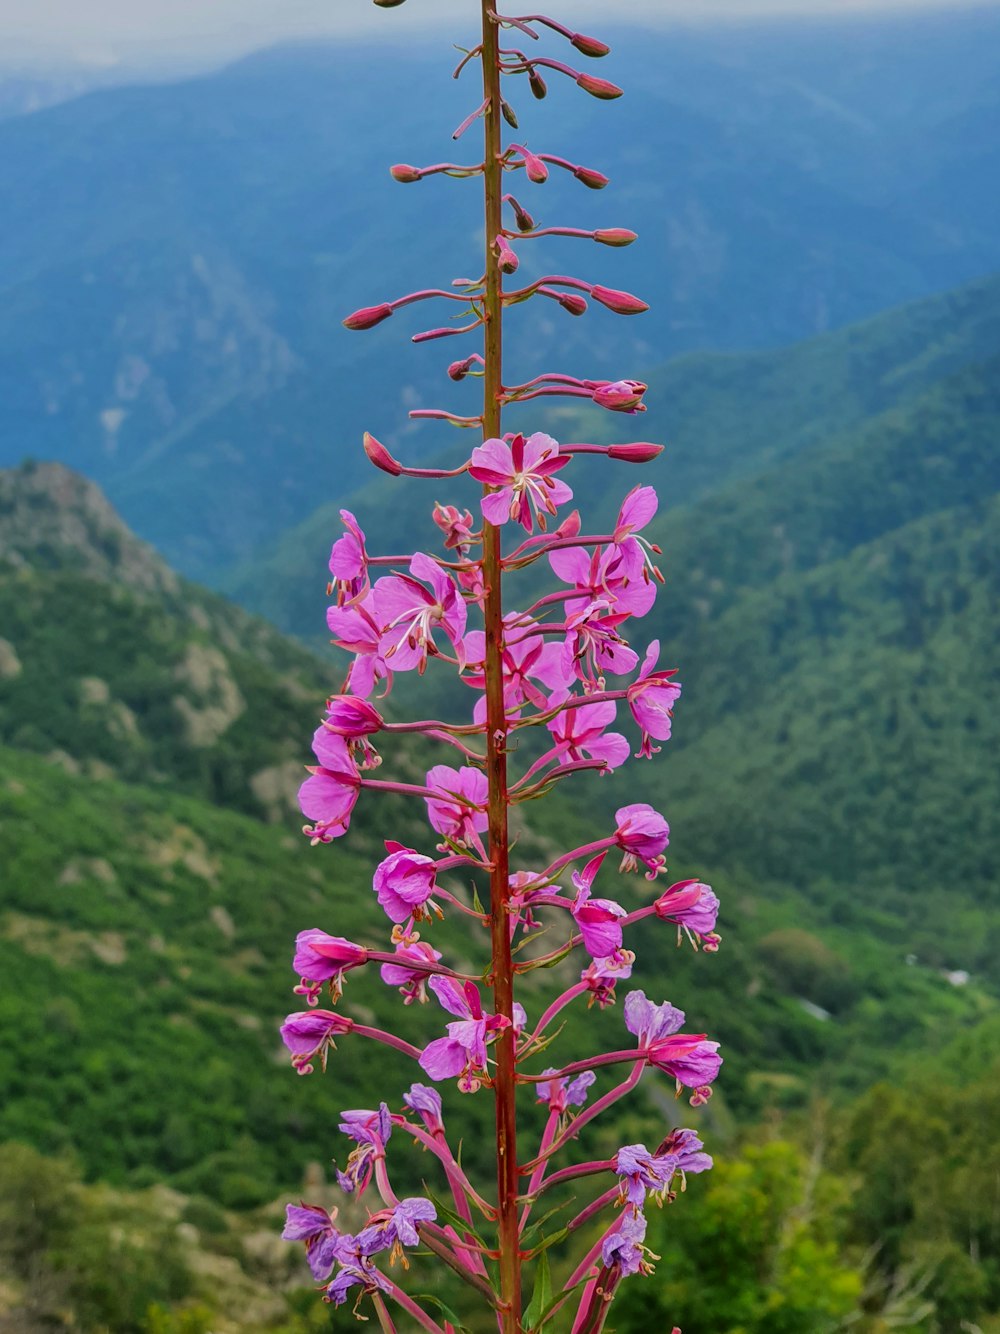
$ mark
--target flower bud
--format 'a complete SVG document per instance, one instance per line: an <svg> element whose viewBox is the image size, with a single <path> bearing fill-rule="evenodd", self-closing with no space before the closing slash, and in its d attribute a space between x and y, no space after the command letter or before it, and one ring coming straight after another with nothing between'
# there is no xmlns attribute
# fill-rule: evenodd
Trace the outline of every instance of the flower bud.
<svg viewBox="0 0 1000 1334"><path fill-rule="evenodd" d="M579 166L573 169L573 176L590 189L604 189L609 182L609 178L594 169Z"/></svg>
<svg viewBox="0 0 1000 1334"><path fill-rule="evenodd" d="M454 361L448 366L447 371L448 377L457 382L465 378L471 368L473 361L472 357L468 357L463 359Z"/></svg>
<svg viewBox="0 0 1000 1334"><path fill-rule="evenodd" d="M621 228L614 228L610 229L598 229L593 234L593 239L598 242L609 246L618 247L628 246L637 239L637 234L629 230Z"/></svg>
<svg viewBox="0 0 1000 1334"><path fill-rule="evenodd" d="M609 53L611 47L595 38L574 32L570 37L570 41L573 47L586 56L593 58L603 57Z"/></svg>
<svg viewBox="0 0 1000 1334"><path fill-rule="evenodd" d="M535 225L535 221L528 211L512 196L508 196L508 200L515 214L516 223L519 230L523 232L528 232L534 230Z"/></svg>
<svg viewBox="0 0 1000 1334"><path fill-rule="evenodd" d="M501 111L504 119L509 126L514 129L518 129L519 127L517 119L512 107L506 100L501 100Z"/></svg>
<svg viewBox="0 0 1000 1334"><path fill-rule="evenodd" d="M621 88L607 80L581 73L576 78L576 82L579 87L593 96L603 100L612 100L621 96L623 92Z"/></svg>
<svg viewBox="0 0 1000 1334"><path fill-rule="evenodd" d="M581 516L578 510L574 509L563 521L552 534L553 539L568 539L575 538L580 533L582 526Z"/></svg>
<svg viewBox="0 0 1000 1334"><path fill-rule="evenodd" d="M561 293L558 298L558 303L571 314L575 316L580 316L587 310L587 302L585 298L576 293Z"/></svg>
<svg viewBox="0 0 1000 1334"><path fill-rule="evenodd" d="M416 168L408 164L396 164L390 167L390 173L395 180L402 183L409 183L417 181L421 179L421 172Z"/></svg>
<svg viewBox="0 0 1000 1334"><path fill-rule="evenodd" d="M380 305L359 309L343 320L343 325L347 328L353 330L364 330L375 326L393 314L393 307L386 303Z"/></svg>
<svg viewBox="0 0 1000 1334"><path fill-rule="evenodd" d="M647 442L636 442L627 444L613 445L608 448L608 457L621 461L633 463L644 463L652 461L663 452L663 446Z"/></svg>
<svg viewBox="0 0 1000 1334"><path fill-rule="evenodd" d="M529 83L530 89L534 97L538 100L544 99L547 94L547 86L544 80L536 69L532 68L528 71Z"/></svg>
<svg viewBox="0 0 1000 1334"><path fill-rule="evenodd" d="M633 412L642 408L641 400L647 388L647 384L630 380L622 380L601 385L593 391L593 402L610 411Z"/></svg>
<svg viewBox="0 0 1000 1334"><path fill-rule="evenodd" d="M376 708L366 700L358 697L345 695L334 695L327 700L327 717L324 721L324 725L330 731L349 738L354 738L372 734L380 730L383 725L383 719Z"/></svg>
<svg viewBox="0 0 1000 1334"><path fill-rule="evenodd" d="M522 148L521 150L528 179L535 183L544 183L548 177L548 170L544 162L526 149Z"/></svg>
<svg viewBox="0 0 1000 1334"><path fill-rule="evenodd" d="M648 304L632 294L626 292L595 285L591 290L591 296L607 308L619 314L628 315L642 313L649 309Z"/></svg>
<svg viewBox="0 0 1000 1334"><path fill-rule="evenodd" d="M394 476L400 476L403 470L402 466L391 455L388 450L369 433L365 431L363 439L364 451L371 462L378 468Z"/></svg>
<svg viewBox="0 0 1000 1334"><path fill-rule="evenodd" d="M519 261L514 251L502 235L497 235L496 244L498 248L498 266L503 273L512 274L517 270Z"/></svg>
<svg viewBox="0 0 1000 1334"><path fill-rule="evenodd" d="M379 7L388 8L397 7L402 4L405 0L373 0L374 4Z"/></svg>

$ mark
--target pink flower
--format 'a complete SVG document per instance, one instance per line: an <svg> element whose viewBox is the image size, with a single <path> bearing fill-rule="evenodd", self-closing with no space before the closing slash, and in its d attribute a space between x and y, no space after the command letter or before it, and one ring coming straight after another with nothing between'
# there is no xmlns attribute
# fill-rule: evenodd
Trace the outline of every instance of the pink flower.
<svg viewBox="0 0 1000 1334"><path fill-rule="evenodd" d="M569 486L551 476L570 461L569 456L560 454L557 441L539 431L526 439L516 434L510 442L493 438L473 450L469 472L476 480L499 489L484 497L481 502L482 513L489 522L498 526L512 520L521 524L527 532L532 532L533 516L537 516L540 528L546 528L545 515L555 515L557 506L573 498Z"/></svg>
<svg viewBox="0 0 1000 1334"><path fill-rule="evenodd" d="M434 976L429 985L446 1011L461 1017L460 1021L446 1025L448 1037L431 1041L421 1054L419 1064L435 1082L458 1076L458 1088L464 1092L476 1092L486 1075L487 1043L511 1024L505 1016L484 1014L477 988L471 982L460 988L448 978Z"/></svg>
<svg viewBox="0 0 1000 1334"><path fill-rule="evenodd" d="M670 1075L675 1079L678 1088L687 1087L692 1089L691 1105L698 1106L708 1101L712 1092L710 1086L717 1076L723 1060L718 1054L719 1043L705 1040L704 1035L690 1035L678 1034L659 1040L648 1049L647 1058L650 1064Z"/></svg>
<svg viewBox="0 0 1000 1334"><path fill-rule="evenodd" d="M635 957L632 951L621 949L607 957L593 960L588 967L581 972L581 981L587 983L590 994L588 1009L596 1001L601 1010L615 1002L615 988L618 981L624 981L630 978Z"/></svg>
<svg viewBox="0 0 1000 1334"><path fill-rule="evenodd" d="M332 998L335 1003L342 993L343 977L346 972L367 962L369 951L343 938L332 936L321 930L314 928L300 932L296 939L296 950L293 961L293 968L300 976L301 984L294 992L307 996L309 1005L316 1005L323 981L329 981Z"/></svg>
<svg viewBox="0 0 1000 1334"><path fill-rule="evenodd" d="M373 591L376 618L382 628L380 647L385 660L393 669L406 670L416 667L422 674L429 655L436 655L439 651L434 641L434 631L440 628L455 647L460 661L464 661L462 643L467 617L465 602L454 582L437 563L423 553L416 553L410 563L410 574L389 576L376 581Z"/></svg>
<svg viewBox="0 0 1000 1334"><path fill-rule="evenodd" d="M463 511L452 505L442 505L436 502L431 516L445 537L444 545L446 549L455 550L464 554L472 543L473 537L472 525L473 519L471 512L467 510Z"/></svg>
<svg viewBox="0 0 1000 1334"><path fill-rule="evenodd" d="M342 509L339 514L347 529L346 533L333 544L329 560L329 568L335 582L338 606L354 600L368 591L367 557L365 546L365 535L350 510Z"/></svg>
<svg viewBox="0 0 1000 1334"><path fill-rule="evenodd" d="M415 968L407 964L435 964L442 958L441 954L425 942L417 939L412 932L405 943L397 946L395 956L398 962L384 964L380 971L381 980L387 985L397 987L403 996L405 1005L416 1001L423 1003L427 1000L427 982L430 975L425 968Z"/></svg>
<svg viewBox="0 0 1000 1334"><path fill-rule="evenodd" d="M538 1101L547 1103L550 1112L562 1115L571 1107L585 1105L589 1088L596 1082L596 1074L592 1071L585 1071L570 1081L558 1075L557 1070L551 1068L542 1072L553 1077L547 1082L536 1084L535 1088Z"/></svg>
<svg viewBox="0 0 1000 1334"><path fill-rule="evenodd" d="M346 695L336 695L327 700L327 717L324 721L324 726L330 731L349 739L354 739L375 733L382 728L384 721L378 710L364 699Z"/></svg>
<svg viewBox="0 0 1000 1334"><path fill-rule="evenodd" d="M445 765L436 765L426 773L426 786L435 792L435 796L426 798L429 820L432 827L445 838L463 845L478 841L477 836L489 827L486 806L488 795L488 779L480 770L469 767L455 769Z"/></svg>
<svg viewBox="0 0 1000 1334"><path fill-rule="evenodd" d="M318 1057L325 1071L328 1050L335 1047L334 1036L348 1031L352 1025L352 1021L332 1011L317 1009L288 1015L280 1030L282 1039L292 1056L292 1064L299 1074L306 1075L313 1071L312 1061Z"/></svg>
<svg viewBox="0 0 1000 1334"><path fill-rule="evenodd" d="M715 953L719 948L720 938L714 931L719 907L719 900L709 886L693 879L674 883L655 902L656 915L661 919L676 923L678 927L678 944L683 930L697 949L696 937L701 939L703 951Z"/></svg>
<svg viewBox="0 0 1000 1334"><path fill-rule="evenodd" d="M608 770L616 769L628 759L630 748L627 738L617 733L605 733L605 728L615 721L617 709L615 701L611 700L564 710L546 725L556 741L557 757L560 763L575 762L583 759L604 760ZM548 708L555 707L559 700L554 696L548 703Z"/></svg>
<svg viewBox="0 0 1000 1334"><path fill-rule="evenodd" d="M623 936L620 919L626 915L624 908L609 899L591 899L591 886L605 854L600 854L589 862L581 872L574 872L572 879L578 894L571 907L571 913L582 936L584 946L593 959L603 959L614 955L621 949Z"/></svg>
<svg viewBox="0 0 1000 1334"><path fill-rule="evenodd" d="M431 914L423 910L435 888L436 861L396 842L387 840L385 845L390 854L376 868L373 883L380 904L392 922L402 923L411 918L418 920Z"/></svg>
<svg viewBox="0 0 1000 1334"><path fill-rule="evenodd" d="M641 669L635 682L627 688L626 698L634 719L643 733L638 757L650 758L661 749L652 746L651 739L665 740L671 737L672 709L680 695L682 686L671 679L676 673L676 669L658 672L652 671L660 651L659 641L654 639L649 646Z"/></svg>
<svg viewBox="0 0 1000 1334"><path fill-rule="evenodd" d="M635 870L640 862L647 867L647 879L654 879L664 865L663 853L669 841L669 827L665 819L646 803L636 803L619 809L616 813L616 842L625 854L622 863L622 870Z"/></svg>
<svg viewBox="0 0 1000 1334"><path fill-rule="evenodd" d="M564 582L574 585L579 591L581 597L566 600L567 612L585 611L594 603L613 607L615 612L641 616L646 614L655 600L656 590L645 577L641 558L637 561L631 552L620 547L613 546L606 548L596 547L591 554L580 548L565 548L550 553L549 562L555 574Z"/></svg>
<svg viewBox="0 0 1000 1334"><path fill-rule="evenodd" d="M566 673L563 664L562 646L558 643L547 642L543 635L518 629L519 613L513 613L505 619L505 639L500 661L503 675L505 712L511 716L526 700L542 711L548 706L548 700L538 684L554 691L569 686L574 678ZM468 684L479 690L485 690L485 634L481 631L471 631L465 641L467 662L470 667L462 677ZM484 696L475 705L474 720L481 723L487 715Z"/></svg>
<svg viewBox="0 0 1000 1334"><path fill-rule="evenodd" d="M308 766L311 776L300 786L298 797L300 807L304 815L315 823L302 829L314 843L329 842L345 833L350 823L350 817L360 791L360 777L346 740L321 725L314 734L313 749L320 762L318 767Z"/></svg>
<svg viewBox="0 0 1000 1334"><path fill-rule="evenodd" d="M617 632L618 628L628 617L629 613L613 611L610 601L601 600L569 615L566 621L567 631L563 649L563 667L579 679L588 691L604 689L604 672L621 675L632 671L638 662L638 656L625 642Z"/></svg>
<svg viewBox="0 0 1000 1334"><path fill-rule="evenodd" d="M348 607L330 606L327 611L327 624L335 644L346 651L356 655L348 674L347 685L354 695L365 697L372 693L376 681L392 677L381 651L381 632L375 617L372 593L364 598Z"/></svg>

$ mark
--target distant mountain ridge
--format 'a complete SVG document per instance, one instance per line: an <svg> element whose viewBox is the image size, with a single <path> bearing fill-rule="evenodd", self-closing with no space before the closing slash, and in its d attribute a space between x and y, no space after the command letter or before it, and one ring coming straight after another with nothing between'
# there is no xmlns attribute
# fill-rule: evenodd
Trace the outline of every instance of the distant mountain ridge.
<svg viewBox="0 0 1000 1334"><path fill-rule="evenodd" d="M438 45L410 50L358 44L267 52L220 73L170 86L106 90L0 125L0 174L13 181L0 264L0 465L28 455L64 460L99 480L136 530L186 572L212 579L306 516L321 489L335 498L365 478L356 445L364 428L419 455L441 448L441 432L407 426L406 408L437 402L446 389L439 348L411 350L406 335L437 320L409 310L363 338L340 329L343 313L410 288L413 271L441 283L478 260L476 192L437 180L400 188L372 163L438 158L469 96L447 78L448 52ZM522 254L527 278L555 264L649 296L650 315L624 322L598 310L579 322L550 312L512 312L512 373L551 358L580 372L616 378L690 349L774 346L972 278L1000 265L996 217L1000 163L995 137L974 132L1000 114L996 67L1000 16L986 11L934 18L894 23L745 28L735 35L707 32L619 33L607 72L628 86L628 95L609 109L556 84L542 114L519 98L526 136L610 171L613 189L596 195L561 174L526 200L549 222L634 226L642 243L621 253L557 242ZM450 226L439 226L445 197Z"/></svg>

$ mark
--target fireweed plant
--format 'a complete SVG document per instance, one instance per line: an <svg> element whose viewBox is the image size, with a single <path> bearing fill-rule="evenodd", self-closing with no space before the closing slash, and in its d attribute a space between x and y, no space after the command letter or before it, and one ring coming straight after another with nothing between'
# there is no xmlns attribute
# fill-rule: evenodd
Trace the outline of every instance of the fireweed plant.
<svg viewBox="0 0 1000 1334"><path fill-rule="evenodd" d="M623 802L603 836L559 854L546 867L511 867L508 809L545 794L556 782L581 771L613 771L628 760L633 744L613 727L622 704L640 734L637 757L650 759L668 737L680 685L659 663L657 641L641 657L623 638L627 622L648 612L658 591L657 548L641 535L658 507L652 486L629 490L610 531L587 534L564 477L577 454L645 464L661 453L656 444L560 444L546 434L503 434L503 407L551 395L585 398L610 411L640 413L645 384L551 373L511 386L502 377L502 317L508 305L544 297L580 316L589 298L622 315L640 314L647 305L629 293L558 274L504 288L518 268L518 247L546 236L581 238L617 248L636 239L629 230L541 227L507 188L520 174L540 185L556 167L596 190L608 183L601 172L502 138L503 121L516 132L516 116L505 94L510 79L524 75L535 98L546 94L543 72L565 75L595 98L614 99L622 91L606 80L507 45L511 38L530 48L545 28L588 58L606 55L607 45L540 15L502 16L481 0L482 35L454 73L480 62L483 100L455 132L456 139L481 120L485 146L481 162L390 168L401 183L436 175L483 178L487 267L481 279L456 281L451 291L422 290L355 312L344 321L349 329L371 328L412 302L438 298L460 304L463 322L415 335L423 341L482 330L482 348L449 365L451 379L482 379L483 415L469 418L438 409L414 413L482 431L482 444L454 471L405 467L369 434L363 444L373 464L396 477L447 478L467 473L484 487L478 513L435 504L445 555L372 555L354 515L342 510L345 532L332 546L329 624L334 643L354 655L341 693L331 698L312 742L317 762L299 793L314 845L345 835L356 803L386 790L423 802L438 855L388 840L372 886L392 928L386 948L364 946L314 927L300 933L293 962L308 1009L289 1015L281 1031L297 1071L308 1075L343 1035L383 1044L413 1060L414 1083L378 1108L344 1111L339 1129L353 1145L337 1177L345 1193L379 1197L360 1232L342 1231L333 1212L309 1203L288 1205L285 1238L304 1242L311 1270L328 1301L374 1311L381 1326L451 1334L460 1320L435 1297L416 1299L400 1287L394 1263L415 1247L456 1271L506 1334L549 1328L596 1334L623 1277L652 1271L653 1256L644 1246L646 1201L673 1200L686 1175L712 1166L695 1131L673 1127L656 1147L625 1144L609 1159L556 1167L557 1154L640 1083L646 1070L662 1071L698 1105L707 1099L721 1063L717 1043L686 1029L684 1012L633 989L624 994L619 1048L556 1066L549 1050L560 1014L571 1004L610 1006L634 966L626 932L647 917L669 923L698 949L716 951L717 897L697 879L671 884L633 912L594 891L610 854L655 885L664 870L669 831L665 817L643 802ZM430 657L449 663L475 695L468 722L388 722L376 706L401 671L423 673ZM382 982L441 1016L423 1049L336 1010L348 971L378 965ZM444 1120L437 1085L447 1081L495 1103L497 1191L472 1184ZM373 778L376 734L417 733L450 749L420 785ZM400 1198L393 1187L388 1154L408 1139L434 1155L447 1205L432 1196ZM491 947L478 976L451 968L433 944L433 925L446 913L465 916ZM579 978L533 1018L514 996L519 976L576 958ZM545 560L560 586L521 610L506 607L506 576ZM546 1249L577 1234L589 1247L553 1293ZM551 1219L547 1192L568 1182L594 1196L571 1217ZM548 1108L540 1141L525 1148L518 1124L518 1094ZM440 883L443 872L489 881L488 909L474 890L462 898ZM550 734L515 773L518 733ZM539 949L542 910L556 925L557 948ZM522 1269L534 1268L532 1299L522 1302Z"/></svg>

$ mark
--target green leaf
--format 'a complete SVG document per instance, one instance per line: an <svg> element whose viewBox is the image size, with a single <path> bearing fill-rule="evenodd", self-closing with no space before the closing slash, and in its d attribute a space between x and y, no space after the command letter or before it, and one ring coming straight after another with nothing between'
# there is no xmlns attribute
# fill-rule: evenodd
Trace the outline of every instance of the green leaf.
<svg viewBox="0 0 1000 1334"><path fill-rule="evenodd" d="M545 1253L549 1247L562 1241L569 1235L569 1229L564 1227L543 1240L529 1252L526 1258L532 1259L540 1255L544 1260Z"/></svg>
<svg viewBox="0 0 1000 1334"><path fill-rule="evenodd" d="M484 1249L488 1249L488 1245L475 1228L459 1214L447 1206L428 1189L427 1184L423 1183L425 1196L434 1204L439 1218L449 1223L456 1228L460 1235L467 1234L472 1236Z"/></svg>
<svg viewBox="0 0 1000 1334"><path fill-rule="evenodd" d="M547 1254L543 1251L540 1257L536 1273L532 1298L524 1317L526 1330L534 1330L540 1327L544 1313L552 1301L552 1292L551 1277Z"/></svg>
<svg viewBox="0 0 1000 1334"><path fill-rule="evenodd" d="M460 1334L472 1334L468 1327L461 1323L460 1319L451 1308L433 1294L422 1293L420 1294L412 1294L412 1300L418 1303L430 1303L439 1310L446 1320L453 1325Z"/></svg>
<svg viewBox="0 0 1000 1334"><path fill-rule="evenodd" d="M539 1233L546 1223L556 1214L570 1207L575 1202L576 1196L552 1208L526 1230L522 1236L521 1241L522 1248L530 1248L531 1238Z"/></svg>

